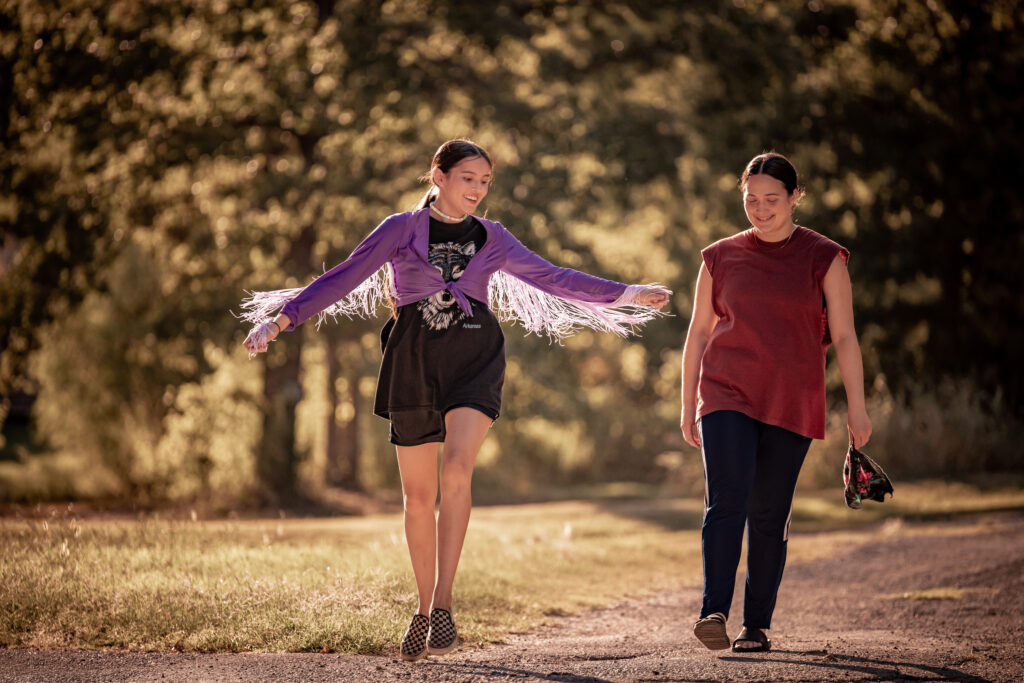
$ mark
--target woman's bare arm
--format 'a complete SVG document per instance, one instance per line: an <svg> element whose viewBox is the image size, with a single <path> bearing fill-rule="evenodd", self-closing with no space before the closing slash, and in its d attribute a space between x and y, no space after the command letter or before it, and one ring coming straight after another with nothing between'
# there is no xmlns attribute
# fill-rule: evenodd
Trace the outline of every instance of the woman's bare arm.
<svg viewBox="0 0 1024 683"><path fill-rule="evenodd" d="M712 303L712 276L703 263L697 279L694 300L694 304L683 352L682 369L682 409L680 426L686 442L697 449L701 447L696 421L697 388L699 380L701 360L713 329L717 322Z"/></svg>

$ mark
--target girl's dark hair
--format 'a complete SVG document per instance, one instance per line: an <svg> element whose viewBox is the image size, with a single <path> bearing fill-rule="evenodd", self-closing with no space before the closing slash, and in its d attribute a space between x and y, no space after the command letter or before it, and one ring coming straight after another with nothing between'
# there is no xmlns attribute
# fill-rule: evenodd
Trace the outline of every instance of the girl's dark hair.
<svg viewBox="0 0 1024 683"><path fill-rule="evenodd" d="M430 186L415 209L424 209L436 198L437 188L433 182L433 168L439 168L443 173L447 173L456 165L463 160L481 157L493 168L493 163L487 152L480 146L468 139L460 138L446 141L438 148L433 157L430 169L427 173L420 177L420 181L429 182ZM397 302L391 293L393 287L392 272L390 266L386 273L386 287L388 303L394 318L398 318Z"/></svg>
<svg viewBox="0 0 1024 683"><path fill-rule="evenodd" d="M741 177L739 184L741 188L745 188L751 176L763 174L769 175L783 183L789 195L797 192L797 201L804 196L804 188L799 185L797 171L791 162L783 155L773 152L765 152L753 158L747 165Z"/></svg>
<svg viewBox="0 0 1024 683"><path fill-rule="evenodd" d="M431 164L430 170L420 178L421 181L430 182L430 186L416 208L418 209L426 208L436 196L437 189L433 182L433 169L438 168L444 173L448 173L454 166L464 160L481 157L493 168L493 163L487 152L481 147L469 139L461 138L447 141L440 146L434 155Z"/></svg>

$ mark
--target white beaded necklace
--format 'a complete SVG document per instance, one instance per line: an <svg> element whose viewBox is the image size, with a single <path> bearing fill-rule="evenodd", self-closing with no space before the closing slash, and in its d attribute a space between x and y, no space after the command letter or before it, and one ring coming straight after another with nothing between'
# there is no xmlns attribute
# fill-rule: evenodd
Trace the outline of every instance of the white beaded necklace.
<svg viewBox="0 0 1024 683"><path fill-rule="evenodd" d="M437 214L440 217L451 222L461 222L465 219L468 214L464 214L460 217L454 217L447 214L443 212L436 207L436 202L432 202L430 205L430 210Z"/></svg>

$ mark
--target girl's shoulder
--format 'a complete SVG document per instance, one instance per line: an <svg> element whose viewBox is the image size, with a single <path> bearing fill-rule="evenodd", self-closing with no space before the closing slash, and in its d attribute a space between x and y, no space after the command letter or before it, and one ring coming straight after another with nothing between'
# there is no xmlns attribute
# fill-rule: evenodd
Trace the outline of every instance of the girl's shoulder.
<svg viewBox="0 0 1024 683"><path fill-rule="evenodd" d="M734 254L735 252L749 248L748 241L748 231L745 230L732 235L718 240L705 247L701 251L702 261L709 273L713 278L718 265L721 261L724 255Z"/></svg>
<svg viewBox="0 0 1024 683"><path fill-rule="evenodd" d="M820 247L826 247L834 249L844 249L846 248L824 235L808 227L800 225L796 228L801 234L803 238L809 244Z"/></svg>
<svg viewBox="0 0 1024 683"><path fill-rule="evenodd" d="M833 259L837 256L841 256L844 262L848 262L850 254L849 250L841 244L818 232L805 226L798 226L796 230L800 231L802 240L806 245L805 250L810 251L817 259L826 261L830 264Z"/></svg>
<svg viewBox="0 0 1024 683"><path fill-rule="evenodd" d="M400 239L404 236L411 240L417 227L421 225L428 225L426 214L427 209L419 209L415 210L395 213L388 216L382 220L376 229L394 239Z"/></svg>
<svg viewBox="0 0 1024 683"><path fill-rule="evenodd" d="M850 256L850 250L822 234L804 226L797 226L800 233L802 248L800 253L807 254L816 280L820 283L836 258L840 257L844 264L848 264Z"/></svg>
<svg viewBox="0 0 1024 683"><path fill-rule="evenodd" d="M508 230L502 223L478 216L473 216L477 220L487 228L491 228L508 233Z"/></svg>
<svg viewBox="0 0 1024 683"><path fill-rule="evenodd" d="M737 246L738 247L746 246L749 241L749 236L750 230L749 228L720 239L703 248L706 250Z"/></svg>
<svg viewBox="0 0 1024 683"><path fill-rule="evenodd" d="M713 263L718 255L724 252L728 253L735 250L742 250L750 247L749 229L748 229L720 239L708 245L701 250L702 257L705 261Z"/></svg>
<svg viewBox="0 0 1024 683"><path fill-rule="evenodd" d="M414 217L418 214L428 210L426 209L417 209L415 210L395 213L388 216L381 223L392 225L399 224L404 225L411 224Z"/></svg>
<svg viewBox="0 0 1024 683"><path fill-rule="evenodd" d="M481 216L473 216L484 228L488 235L489 241L493 238L498 238L494 240L499 246L500 250L506 252L515 248L515 244L519 242L518 238L500 222L480 217Z"/></svg>

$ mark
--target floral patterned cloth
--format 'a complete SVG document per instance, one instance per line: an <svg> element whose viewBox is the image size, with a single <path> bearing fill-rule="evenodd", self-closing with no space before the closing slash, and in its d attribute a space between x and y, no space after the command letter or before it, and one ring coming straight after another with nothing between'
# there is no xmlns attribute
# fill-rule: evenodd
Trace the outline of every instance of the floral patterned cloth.
<svg viewBox="0 0 1024 683"><path fill-rule="evenodd" d="M883 470L874 460L850 445L847 453L843 471L846 504L853 509L860 509L863 500L872 500L883 503L886 493L893 495L893 487L890 480Z"/></svg>

